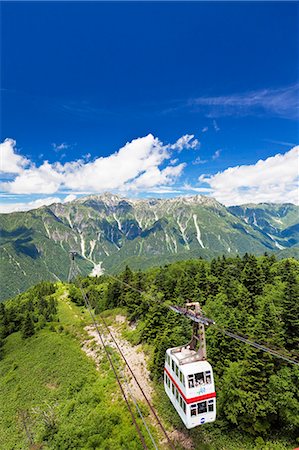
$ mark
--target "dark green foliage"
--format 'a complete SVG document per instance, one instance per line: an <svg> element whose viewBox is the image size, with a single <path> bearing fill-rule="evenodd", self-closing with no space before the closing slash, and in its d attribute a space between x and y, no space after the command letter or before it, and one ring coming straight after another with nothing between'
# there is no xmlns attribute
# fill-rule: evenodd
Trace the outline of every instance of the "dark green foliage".
<svg viewBox="0 0 299 450"><path fill-rule="evenodd" d="M72 284L69 289L69 296L71 300L72 301L78 305L81 306L84 304L84 300L82 296L82 294L79 288L76 286Z"/></svg>
<svg viewBox="0 0 299 450"><path fill-rule="evenodd" d="M113 308L120 304L121 304L121 300L122 294L121 296L122 291L120 282L116 281L112 281L108 286L107 299L107 307L109 308Z"/></svg>
<svg viewBox="0 0 299 450"><path fill-rule="evenodd" d="M289 351L295 357L299 358L299 295L298 291L299 263L293 259L276 262L275 258L266 254L260 258L246 253L243 258L237 257L219 257L211 261L195 260L183 262L152 269L144 273L134 273L127 267L117 280L103 276L97 283L107 286L105 303L108 308L126 306L131 320L138 320L138 341L148 343L153 349L150 367L152 377L158 381L162 378L165 353L167 348L187 343L191 334L191 324L183 317L177 315L168 309L169 303L181 305L188 301L200 301L206 315L214 320L220 327L246 336L255 341L285 352ZM287 436L295 438L299 433L298 409L299 399L298 370L279 359L234 340L222 334L220 328L212 327L206 332L208 356L214 368L218 397L218 423L225 428L237 427L250 435L266 436L278 428ZM94 281L86 279L87 291Z"/></svg>
<svg viewBox="0 0 299 450"><path fill-rule="evenodd" d="M50 282L43 281L32 288L32 292L35 297L36 297L40 300L45 297L50 295L54 294L56 290L54 284Z"/></svg>
<svg viewBox="0 0 299 450"><path fill-rule="evenodd" d="M9 321L7 312L4 304L2 303L0 303L0 339L3 338L5 338L9 333Z"/></svg>
<svg viewBox="0 0 299 450"><path fill-rule="evenodd" d="M241 280L243 284L248 290L251 295L258 295L263 293L264 278L262 269L258 263L256 257L252 256L245 255L247 261L242 272L241 276Z"/></svg>
<svg viewBox="0 0 299 450"><path fill-rule="evenodd" d="M271 393L270 401L275 412L275 425L279 429L298 437L299 431L299 369L295 367L284 366L274 374L269 377L269 389Z"/></svg>
<svg viewBox="0 0 299 450"><path fill-rule="evenodd" d="M54 283L42 282L25 292L12 299L0 304L0 337L4 338L17 331L21 330L23 338L26 338L34 334L35 330L43 328L47 322L51 322L56 317L57 311L57 305L53 295L56 289Z"/></svg>
<svg viewBox="0 0 299 450"><path fill-rule="evenodd" d="M4 341L0 336L0 360L3 358L4 354Z"/></svg>
<svg viewBox="0 0 299 450"><path fill-rule="evenodd" d="M31 316L29 312L27 311L26 315L22 324L21 331L23 339L25 339L32 336L35 332L34 324Z"/></svg>
<svg viewBox="0 0 299 450"><path fill-rule="evenodd" d="M284 284L283 297L283 313L282 315L285 326L286 336L286 348L292 349L299 348L299 287L297 282L298 275L296 274L295 267L292 266L289 261L287 261L284 268L283 273Z"/></svg>

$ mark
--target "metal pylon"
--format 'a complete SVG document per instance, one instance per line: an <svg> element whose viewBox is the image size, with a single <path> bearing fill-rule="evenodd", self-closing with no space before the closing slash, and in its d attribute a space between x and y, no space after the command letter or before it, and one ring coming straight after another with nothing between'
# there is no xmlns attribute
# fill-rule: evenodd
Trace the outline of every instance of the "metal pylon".
<svg viewBox="0 0 299 450"><path fill-rule="evenodd" d="M71 262L68 277L68 283L70 283L72 279L73 279L79 274L76 263L75 262L75 257L77 254L77 252L72 250L70 251L69 252Z"/></svg>
<svg viewBox="0 0 299 450"><path fill-rule="evenodd" d="M193 321L192 336L190 343L189 342L190 350L196 351L200 356L200 360L205 360L207 356L206 351L205 329L205 325L202 323ZM198 302L194 302L192 303L186 303L186 308L189 313L193 314L197 317L202 317L202 311Z"/></svg>
<svg viewBox="0 0 299 450"><path fill-rule="evenodd" d="M202 315L202 311L198 302L194 302L190 303L186 303L184 307L173 305L168 307L175 312L183 315L193 322L193 327L191 341L186 345L177 347L173 352L180 351L184 348L187 348L196 352L191 358L191 359L199 361L206 360L206 351L205 330L205 326L208 326L214 324L214 321ZM190 362L190 356L180 360L180 364L184 364Z"/></svg>

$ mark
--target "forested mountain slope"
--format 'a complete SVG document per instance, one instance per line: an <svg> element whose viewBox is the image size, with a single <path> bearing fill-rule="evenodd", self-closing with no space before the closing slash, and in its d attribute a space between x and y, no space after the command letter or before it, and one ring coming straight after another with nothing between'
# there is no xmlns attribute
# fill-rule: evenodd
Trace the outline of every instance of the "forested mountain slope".
<svg viewBox="0 0 299 450"><path fill-rule="evenodd" d="M299 359L299 263L293 259L278 261L272 256L255 257L247 254L243 258L235 257L214 259L210 262L202 260L191 260L151 269L145 272L133 272L127 267L124 272L116 277L107 276L82 278L81 283L96 314L108 315L111 308L120 307L134 326L124 329L125 336L132 344L143 343L150 356L150 370L156 386L156 409L166 422L192 440L195 449L216 450L263 449L280 450L298 447L299 425L299 371L298 367L223 335L220 328L236 332L284 353L295 359ZM126 448L128 441L134 450L141 447L121 397L117 397L116 409L110 395L120 395L106 359L102 357L98 375L80 348L80 337L88 320L81 293L76 283L71 285L43 283L0 305L0 403L6 412L0 421L0 432L6 449L18 444L23 449L28 441L23 424L24 418L36 442L49 449L64 448ZM190 337L190 324L186 318L177 315L168 308L169 304L183 304L187 300L200 301L206 315L216 321L217 326L211 326L206 332L208 359L214 368L217 396L217 422L187 432L163 391L163 367L166 348L186 343Z"/></svg>
<svg viewBox="0 0 299 450"><path fill-rule="evenodd" d="M297 245L298 207L291 205L262 205L227 208L212 198L200 196L165 199L126 199L110 194L85 197L65 204L56 204L30 211L0 215L0 248L1 298L12 296L33 284L44 279L53 280L66 280L69 266L69 250L76 250L80 257L78 262L83 274L93 273L98 274L104 269L110 272L122 271L127 263L135 269L196 257L210 258L221 254L232 255L248 252L259 254L269 251L280 251L285 248L290 252Z"/></svg>
<svg viewBox="0 0 299 450"><path fill-rule="evenodd" d="M169 304L183 305L187 301L199 301L206 315L215 321L217 326L211 326L206 332L208 356L216 374L218 423L227 430L236 428L251 435L266 437L272 435L293 436L294 442L299 435L299 366L293 365L226 336L221 332L221 328L246 336L253 341L266 345L299 360L299 263L294 259L287 259L277 262L273 256L256 257L247 254L242 258L217 258L210 262L197 260L182 262L144 272L132 273L128 267L117 279L103 276L99 279L91 278L84 280L86 292L97 311L117 306L126 306L130 319L138 324L133 342L144 342L154 347L151 368L152 374L158 381L162 374L166 349L188 342L190 335L190 325L184 317L178 316L167 308ZM73 287L70 294L74 301L81 301L77 288Z"/></svg>
<svg viewBox="0 0 299 450"><path fill-rule="evenodd" d="M258 229L269 236L273 241L278 249L283 249L286 245L286 238L288 243L287 247L293 246L298 247L299 245L299 221L298 216L299 214L298 207L292 204L268 204L263 203L256 205L252 204L237 206L233 206L228 208L232 213L241 218L247 223L251 225L253 228Z"/></svg>

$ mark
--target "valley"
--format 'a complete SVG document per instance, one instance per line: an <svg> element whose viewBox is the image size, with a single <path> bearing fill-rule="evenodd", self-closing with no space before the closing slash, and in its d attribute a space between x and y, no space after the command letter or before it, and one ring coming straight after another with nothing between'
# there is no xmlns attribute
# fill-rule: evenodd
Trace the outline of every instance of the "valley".
<svg viewBox="0 0 299 450"><path fill-rule="evenodd" d="M199 196L164 199L126 199L113 194L106 193L81 198L65 204L59 203L26 212L0 214L0 248L1 298L11 297L42 280L65 281L68 275L69 261L69 250L75 250L78 255L78 264L83 275L121 272L127 264L134 269L143 269L180 260L200 257L209 259L222 255L242 255L246 253L262 254L266 252L276 252L280 257L299 255L298 207L291 204L277 205L273 204L247 205L235 207L226 207L210 197Z"/></svg>

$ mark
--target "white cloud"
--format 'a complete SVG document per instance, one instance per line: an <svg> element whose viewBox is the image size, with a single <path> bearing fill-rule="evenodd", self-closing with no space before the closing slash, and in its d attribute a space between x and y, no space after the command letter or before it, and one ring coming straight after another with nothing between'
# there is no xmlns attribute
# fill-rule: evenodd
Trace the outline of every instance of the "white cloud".
<svg viewBox="0 0 299 450"><path fill-rule="evenodd" d="M201 187L195 187L188 183L185 183L182 189L185 191L192 191L194 192L208 194L212 192L212 190L211 188Z"/></svg>
<svg viewBox="0 0 299 450"><path fill-rule="evenodd" d="M168 195L176 194L180 194L182 193L182 189L178 188L166 187L162 186L158 188L153 188L148 190L148 193L151 194L170 194ZM149 194L148 196L150 196Z"/></svg>
<svg viewBox="0 0 299 450"><path fill-rule="evenodd" d="M71 146L65 143L58 144L54 143L52 143L52 146L55 152L57 152L68 149Z"/></svg>
<svg viewBox="0 0 299 450"><path fill-rule="evenodd" d="M0 173L7 173L16 174L22 172L25 167L29 164L29 161L24 157L16 153L15 148L16 142L12 139L6 138L4 142L0 143Z"/></svg>
<svg viewBox="0 0 299 450"><path fill-rule="evenodd" d="M204 164L208 161L206 160L202 160L200 156L198 156L192 163L193 165L197 165Z"/></svg>
<svg viewBox="0 0 299 450"><path fill-rule="evenodd" d="M258 203L265 202L282 203L289 202L299 204L298 193L298 157L299 145L284 154L277 154L264 160L259 160L256 164L231 167L212 176L200 175L199 180L208 184L212 189L211 195L226 205L232 205L248 203Z"/></svg>
<svg viewBox="0 0 299 450"><path fill-rule="evenodd" d="M49 205L55 203L61 202L61 199L57 197L46 197L48 198L39 199L25 203L26 202L22 203L21 202L17 203L13 203L1 204L0 207L0 213L8 213L20 211L26 211L38 208L45 205Z"/></svg>
<svg viewBox="0 0 299 450"><path fill-rule="evenodd" d="M172 184L181 174L185 166L184 163L165 167L165 163L171 159L173 152L180 151L184 148L196 148L199 144L192 134L183 136L173 145L169 144L165 145L157 138L150 134L145 137L134 139L116 152L106 157L99 157L92 161L80 160L64 163L56 162L52 164L45 160L41 166L32 165L27 169L20 171L13 181L3 182L0 186L4 191L13 194L52 194L66 190L81 192L102 192L108 190L120 191L139 190L163 184Z"/></svg>
<svg viewBox="0 0 299 450"><path fill-rule="evenodd" d="M298 119L298 101L299 83L278 89L265 89L242 93L207 97L200 97L189 100L187 106L194 109L194 107L209 111L209 117L216 118L214 117L228 116L265 115L276 116L291 119Z"/></svg>
<svg viewBox="0 0 299 450"><path fill-rule="evenodd" d="M194 149L199 147L200 145L199 141L196 139L194 139L194 135L193 134L191 135L186 134L177 140L176 143L170 146L171 149L181 151L184 149Z"/></svg>
<svg viewBox="0 0 299 450"><path fill-rule="evenodd" d="M63 174L58 172L59 164L50 165L46 160L40 167L32 166L28 169L21 172L13 181L1 183L1 188L9 193L22 194L30 194L34 193L43 194L51 194L57 192L63 180Z"/></svg>
<svg viewBox="0 0 299 450"><path fill-rule="evenodd" d="M206 127L208 126L204 127L201 131L204 133L208 131L208 127Z"/></svg>
<svg viewBox="0 0 299 450"><path fill-rule="evenodd" d="M70 194L68 195L64 198L63 203L65 203L73 201L77 198L77 196L73 194Z"/></svg>
<svg viewBox="0 0 299 450"><path fill-rule="evenodd" d="M42 206L50 205L54 203L66 203L74 200L78 197L73 194L68 194L63 200L58 197L50 197L42 198L27 202L8 203L0 205L0 213L7 213L21 211L26 211L38 208Z"/></svg>
<svg viewBox="0 0 299 450"><path fill-rule="evenodd" d="M135 190L135 189L140 190L147 190L148 188L152 188L156 186L165 185L170 185L174 183L176 179L180 176L186 164L182 163L176 166L169 166L162 170L157 167L153 167L145 172L140 176L131 184L130 189Z"/></svg>
<svg viewBox="0 0 299 450"><path fill-rule="evenodd" d="M215 160L219 158L221 151L221 149L218 150L217 149L213 155L212 154L212 159Z"/></svg>
<svg viewBox="0 0 299 450"><path fill-rule="evenodd" d="M213 120L213 126L216 132L220 131L220 129L216 121L217 120Z"/></svg>

